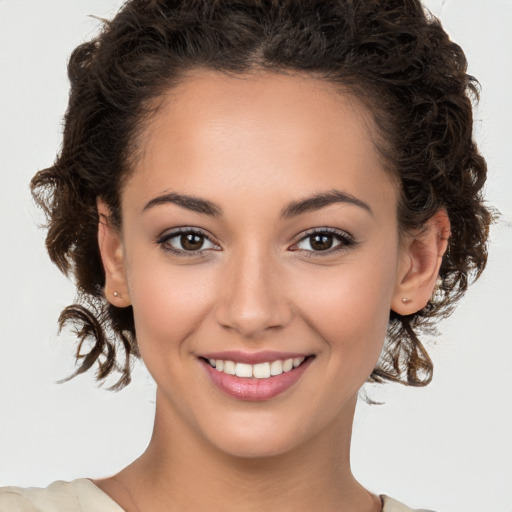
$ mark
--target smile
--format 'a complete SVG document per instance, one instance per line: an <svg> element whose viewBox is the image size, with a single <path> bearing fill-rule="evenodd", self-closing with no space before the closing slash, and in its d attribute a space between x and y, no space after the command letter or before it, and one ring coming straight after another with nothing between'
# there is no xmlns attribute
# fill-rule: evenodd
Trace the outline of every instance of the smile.
<svg viewBox="0 0 512 512"><path fill-rule="evenodd" d="M237 399L247 401L259 401L271 399L285 392L300 380L315 358L315 355L308 355L265 352L254 354L246 354L238 352L223 352L225 353L210 354L198 357L211 382L217 389L226 394Z"/></svg>
<svg viewBox="0 0 512 512"><path fill-rule="evenodd" d="M244 378L267 379L289 371L301 365L306 358L302 357L290 358L282 360L269 361L256 364L250 364L219 359L208 359L210 366L218 371L226 374Z"/></svg>

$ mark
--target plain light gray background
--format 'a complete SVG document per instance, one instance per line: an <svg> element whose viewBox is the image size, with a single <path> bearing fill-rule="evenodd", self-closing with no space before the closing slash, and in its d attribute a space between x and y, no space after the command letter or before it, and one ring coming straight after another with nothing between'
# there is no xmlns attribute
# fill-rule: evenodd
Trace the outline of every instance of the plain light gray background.
<svg viewBox="0 0 512 512"><path fill-rule="evenodd" d="M136 458L147 445L152 428L154 387L141 365L136 366L133 385L117 394L98 389L89 375L59 386L54 382L72 372L74 342L70 334L56 335L56 320L61 309L73 301L74 288L51 264L45 252L42 232L35 225L42 220L31 201L27 184L36 170L51 165L60 144L61 122L67 100L66 60L75 46L95 33L99 23L86 15L110 17L122 3L117 0L0 0L0 453L0 485L45 486L53 480L108 476ZM512 387L511 383L512 339L512 209L511 134L512 101L509 89L512 78L512 0L430 0L424 3L440 18L453 39L463 47L469 60L469 71L480 79L483 90L474 133L490 169L486 198L504 214L492 231L489 266L481 280L473 286L453 316L440 325L442 334L429 347L436 366L434 380L427 388L415 389L394 385L367 388L371 397L387 401L382 407L359 404L355 422L353 464L355 475L372 491L390 495L415 507L431 508L440 512L512 512Z"/></svg>

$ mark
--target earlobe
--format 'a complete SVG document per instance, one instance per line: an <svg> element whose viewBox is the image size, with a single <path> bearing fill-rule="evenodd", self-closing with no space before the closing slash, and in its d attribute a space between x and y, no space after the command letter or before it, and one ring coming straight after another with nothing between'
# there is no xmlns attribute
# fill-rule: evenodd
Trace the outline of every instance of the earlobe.
<svg viewBox="0 0 512 512"><path fill-rule="evenodd" d="M120 232L112 225L109 208L102 200L98 199L97 204L99 220L98 223L98 243L105 274L105 285L104 290L105 298L113 305L117 307L128 307L131 303L127 283L125 266L124 249Z"/></svg>
<svg viewBox="0 0 512 512"><path fill-rule="evenodd" d="M405 243L403 248L402 261L398 274L391 306L392 310L401 315L413 314L425 307L433 294L441 265L443 256L446 251L450 234L450 222L445 209L441 209L429 219L418 233L408 235L408 239Z"/></svg>

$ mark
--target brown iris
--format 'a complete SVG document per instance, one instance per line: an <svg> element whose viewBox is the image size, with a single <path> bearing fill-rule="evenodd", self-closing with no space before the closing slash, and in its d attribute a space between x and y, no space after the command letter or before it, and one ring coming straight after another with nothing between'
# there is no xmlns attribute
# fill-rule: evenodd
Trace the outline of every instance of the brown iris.
<svg viewBox="0 0 512 512"><path fill-rule="evenodd" d="M333 240L333 236L328 234L317 234L310 237L311 243L311 248L318 250L326 250L332 247Z"/></svg>
<svg viewBox="0 0 512 512"><path fill-rule="evenodd" d="M180 238L181 244L183 248L192 251L200 249L203 243L203 236L197 234L191 233L186 234L182 234Z"/></svg>

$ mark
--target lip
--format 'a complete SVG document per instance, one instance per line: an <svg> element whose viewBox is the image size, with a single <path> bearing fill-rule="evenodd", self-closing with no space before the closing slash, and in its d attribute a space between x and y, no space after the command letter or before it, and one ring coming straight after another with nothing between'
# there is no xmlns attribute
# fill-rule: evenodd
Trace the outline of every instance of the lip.
<svg viewBox="0 0 512 512"><path fill-rule="evenodd" d="M201 357L207 359L226 360L248 364L255 364L267 362L272 362L278 360L284 360L292 358L306 357L312 354L286 352L268 351L262 351L254 353L238 351L222 351L213 353L201 354Z"/></svg>
<svg viewBox="0 0 512 512"><path fill-rule="evenodd" d="M276 397L290 388L300 379L312 362L315 357L308 357L300 366L282 374L264 379L248 378L244 378L226 374L215 369L208 362L201 358L199 360L214 385L223 392L232 397L246 401L263 401ZM271 358L267 359L260 359L254 363L250 362L246 359L242 361L238 358L237 362L244 362L251 364L275 360ZM230 357L210 357L214 359L234 360L232 352ZM288 359L292 357L304 357L301 355L294 356L288 353L286 358L277 357L277 359ZM224 356L228 353L225 352L221 353L216 353L215 356L222 354ZM253 354L259 356L265 353Z"/></svg>

